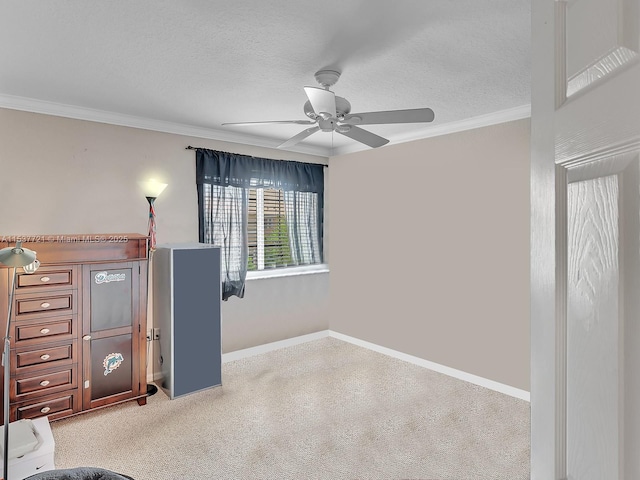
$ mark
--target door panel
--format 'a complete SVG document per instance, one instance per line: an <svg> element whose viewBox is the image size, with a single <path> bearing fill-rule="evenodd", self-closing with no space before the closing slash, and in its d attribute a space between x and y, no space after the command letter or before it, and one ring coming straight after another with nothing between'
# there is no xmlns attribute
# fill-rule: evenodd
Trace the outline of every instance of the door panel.
<svg viewBox="0 0 640 480"><path fill-rule="evenodd" d="M136 262L87 265L83 267L83 369L84 373L83 396L84 408L93 408L117 401L128 399L138 395L140 378L139 350L139 302L135 293L140 289L140 265Z"/></svg>
<svg viewBox="0 0 640 480"><path fill-rule="evenodd" d="M91 341L91 401L128 392L132 390L133 375L132 360L132 349L131 334L108 337Z"/></svg>
<svg viewBox="0 0 640 480"><path fill-rule="evenodd" d="M566 475L560 478L592 480L605 478L618 479L640 479L640 465L635 461L640 443L638 380L640 339L638 287L640 282L640 164L637 152L572 166L566 173L566 214L567 238L561 257L566 259L566 316L558 319L566 330L566 341L559 346L558 354L566 360L565 384L558 388L566 394L566 403L561 410L559 419L565 426Z"/></svg>
<svg viewBox="0 0 640 480"><path fill-rule="evenodd" d="M557 60L555 65L556 101L555 122L556 162L565 162L598 152L602 154L614 148L637 147L640 98L638 83L640 76L640 57L639 0L572 0L555 2L555 37Z"/></svg>
<svg viewBox="0 0 640 480"><path fill-rule="evenodd" d="M567 462L568 478L591 480L607 478L618 478L619 362L619 318L618 257L619 251L618 226L618 175L572 182L568 187L568 224L567 341Z"/></svg>
<svg viewBox="0 0 640 480"><path fill-rule="evenodd" d="M613 73L618 69L632 61L638 54L638 20L635 0L602 1L598 0L573 0L566 3L566 50L567 98Z"/></svg>
<svg viewBox="0 0 640 480"><path fill-rule="evenodd" d="M121 327L131 327L133 318L132 303L133 281L131 269L124 269L92 270L92 278L90 295L91 333Z"/></svg>

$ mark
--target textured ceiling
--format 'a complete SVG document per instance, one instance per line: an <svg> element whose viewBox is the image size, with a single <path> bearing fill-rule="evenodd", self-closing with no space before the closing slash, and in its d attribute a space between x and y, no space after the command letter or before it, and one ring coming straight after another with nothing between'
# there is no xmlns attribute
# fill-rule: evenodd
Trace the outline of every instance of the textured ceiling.
<svg viewBox="0 0 640 480"><path fill-rule="evenodd" d="M342 71L342 77L331 89L349 101L354 112L430 107L436 114L432 124L374 125L366 128L395 142L429 135L429 129L530 104L530 0L330 0L318 1L296 0L108 0L2 0L0 10L0 106L36 110L45 102L119 114L207 132L205 136L273 147L306 128L299 125L227 127L221 123L270 120L304 120L305 85L317 86L313 73L326 67ZM290 150L328 155L369 148L336 133L318 132Z"/></svg>

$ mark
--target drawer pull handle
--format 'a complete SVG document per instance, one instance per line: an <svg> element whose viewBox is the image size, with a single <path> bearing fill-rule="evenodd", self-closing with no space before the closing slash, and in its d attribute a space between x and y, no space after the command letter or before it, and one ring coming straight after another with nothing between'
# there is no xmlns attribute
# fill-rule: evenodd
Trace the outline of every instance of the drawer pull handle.
<svg viewBox="0 0 640 480"><path fill-rule="evenodd" d="M49 385L50 381L46 380L44 380L40 382L40 385L44 387L47 387L45 386Z"/></svg>
<svg viewBox="0 0 640 480"><path fill-rule="evenodd" d="M48 282L50 281L50 277L46 276L44 276L40 278L40 281L43 282Z"/></svg>
<svg viewBox="0 0 640 480"><path fill-rule="evenodd" d="M40 411L45 414L49 412L51 409L50 407L46 406L47 407L43 407Z"/></svg>
<svg viewBox="0 0 640 480"><path fill-rule="evenodd" d="M47 308L50 307L51 304L47 302L43 302L40 306L43 308Z"/></svg>
<svg viewBox="0 0 640 480"><path fill-rule="evenodd" d="M48 360L50 357L50 355L48 354L44 354L39 357L43 360Z"/></svg>
<svg viewBox="0 0 640 480"><path fill-rule="evenodd" d="M50 331L50 329L46 328L44 328L40 330L40 333L44 335L48 334Z"/></svg>
<svg viewBox="0 0 640 480"><path fill-rule="evenodd" d="M82 337L84 339L82 340L87 340L87 341L91 339L92 338L91 335L86 335Z"/></svg>

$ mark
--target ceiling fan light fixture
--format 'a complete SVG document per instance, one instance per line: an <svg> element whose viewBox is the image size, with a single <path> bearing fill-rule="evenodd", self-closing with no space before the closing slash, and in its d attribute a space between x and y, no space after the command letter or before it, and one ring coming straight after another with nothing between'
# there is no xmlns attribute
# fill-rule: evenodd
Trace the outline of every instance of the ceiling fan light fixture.
<svg viewBox="0 0 640 480"><path fill-rule="evenodd" d="M329 132L333 131L336 125L333 119L331 118L326 119L320 118L318 120L318 126L322 132Z"/></svg>

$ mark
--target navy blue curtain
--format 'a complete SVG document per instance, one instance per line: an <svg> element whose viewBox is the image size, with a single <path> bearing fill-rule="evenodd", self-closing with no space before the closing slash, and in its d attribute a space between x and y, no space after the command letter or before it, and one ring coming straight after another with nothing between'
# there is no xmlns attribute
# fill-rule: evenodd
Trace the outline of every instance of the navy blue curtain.
<svg viewBox="0 0 640 480"><path fill-rule="evenodd" d="M312 192L322 194L324 187L324 178L323 165L281 160L275 160L204 149L196 149L196 176L198 184L206 183L223 186L231 186L247 188L272 188L287 191Z"/></svg>
<svg viewBox="0 0 640 480"><path fill-rule="evenodd" d="M314 231L314 251L322 252L322 227L324 184L324 165L282 160L274 160L212 150L196 148L196 181L198 194L199 216L199 241L205 243L211 243L221 247L222 261L223 301L234 295L243 298L246 275L248 254L247 237L247 201L249 189L262 188L280 189L286 192L306 192L315 193L314 198L318 202L315 223L318 227ZM318 253L313 258L317 261Z"/></svg>

